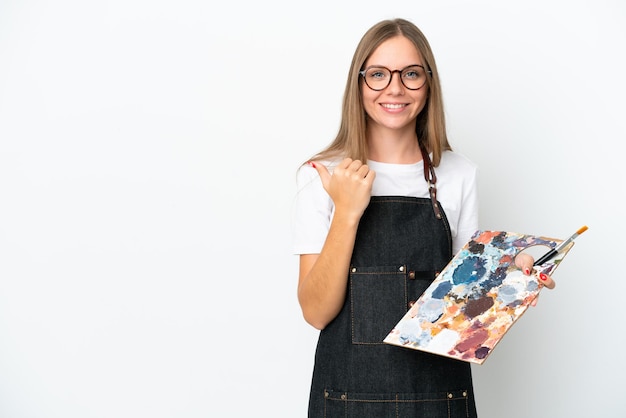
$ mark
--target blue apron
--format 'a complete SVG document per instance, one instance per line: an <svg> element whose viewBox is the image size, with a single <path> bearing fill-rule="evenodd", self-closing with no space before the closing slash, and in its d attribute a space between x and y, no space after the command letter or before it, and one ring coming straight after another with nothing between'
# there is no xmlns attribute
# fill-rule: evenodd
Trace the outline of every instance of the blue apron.
<svg viewBox="0 0 626 418"><path fill-rule="evenodd" d="M350 267L347 294L344 305L339 315L320 332L315 358L308 413L309 418L356 417L360 418L409 417L477 417L469 363L406 348L386 344L382 341L452 257L452 240L447 219L438 207L436 216L431 199L387 196L374 196L360 221Z"/></svg>

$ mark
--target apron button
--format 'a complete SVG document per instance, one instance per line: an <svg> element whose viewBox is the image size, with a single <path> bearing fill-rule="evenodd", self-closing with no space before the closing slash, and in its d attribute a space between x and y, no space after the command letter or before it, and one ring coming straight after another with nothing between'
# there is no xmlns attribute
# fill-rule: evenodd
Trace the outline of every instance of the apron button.
<svg viewBox="0 0 626 418"><path fill-rule="evenodd" d="M327 398L329 397L329 394L326 390L324 393L324 397Z"/></svg>
<svg viewBox="0 0 626 418"><path fill-rule="evenodd" d="M452 399L453 398L453 394L452 393L448 393L448 395L447 395L449 399Z"/></svg>
<svg viewBox="0 0 626 418"><path fill-rule="evenodd" d="M408 278L412 280L415 279L415 271L410 271L408 276L410 277Z"/></svg>
<svg viewBox="0 0 626 418"><path fill-rule="evenodd" d="M341 396L341 400L346 400L347 396L346 398L346 394L342 394Z"/></svg>

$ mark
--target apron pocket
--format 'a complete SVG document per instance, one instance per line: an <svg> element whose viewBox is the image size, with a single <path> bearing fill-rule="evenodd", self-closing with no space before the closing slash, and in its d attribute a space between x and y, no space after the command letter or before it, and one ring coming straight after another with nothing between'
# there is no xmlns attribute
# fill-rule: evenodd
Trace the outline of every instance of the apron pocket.
<svg viewBox="0 0 626 418"><path fill-rule="evenodd" d="M407 277L406 266L375 267L360 267L352 266L349 274L352 344L383 344L383 340L407 311Z"/></svg>
<svg viewBox="0 0 626 418"><path fill-rule="evenodd" d="M325 417L373 417L380 418L391 417L395 418L402 417L457 418L470 417L469 400L469 390L433 393L401 393L379 394L358 393L344 392L326 389L324 394L325 398Z"/></svg>

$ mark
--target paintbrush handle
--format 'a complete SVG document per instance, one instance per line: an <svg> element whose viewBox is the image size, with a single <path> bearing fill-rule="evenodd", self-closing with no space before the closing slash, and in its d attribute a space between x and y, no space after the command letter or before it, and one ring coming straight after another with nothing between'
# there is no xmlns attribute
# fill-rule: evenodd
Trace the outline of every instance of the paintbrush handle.
<svg viewBox="0 0 626 418"><path fill-rule="evenodd" d="M552 249L549 251L541 257L536 261L535 261L533 265L535 266L540 265L548 261L556 255L559 253L556 249Z"/></svg>

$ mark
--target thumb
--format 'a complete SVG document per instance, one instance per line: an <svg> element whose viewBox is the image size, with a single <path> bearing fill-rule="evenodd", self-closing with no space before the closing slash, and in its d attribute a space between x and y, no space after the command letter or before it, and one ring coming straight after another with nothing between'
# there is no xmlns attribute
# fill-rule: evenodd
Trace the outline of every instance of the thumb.
<svg viewBox="0 0 626 418"><path fill-rule="evenodd" d="M328 170L326 166L320 163L317 163L313 161L309 161L308 163L311 167L315 168L320 176L321 181L324 188L327 189L327 187L330 181L331 175Z"/></svg>

